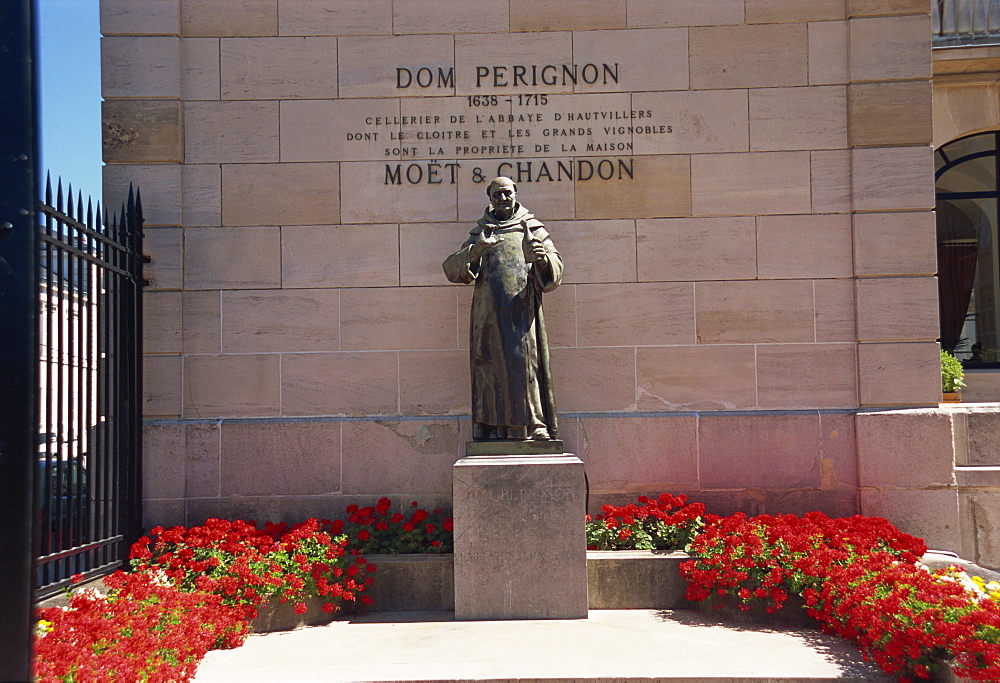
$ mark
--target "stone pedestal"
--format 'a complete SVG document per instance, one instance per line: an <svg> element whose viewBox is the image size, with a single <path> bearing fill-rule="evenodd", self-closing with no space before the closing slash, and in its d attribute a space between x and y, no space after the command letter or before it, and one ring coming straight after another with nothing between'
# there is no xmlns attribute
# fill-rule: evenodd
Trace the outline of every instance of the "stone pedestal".
<svg viewBox="0 0 1000 683"><path fill-rule="evenodd" d="M552 455L498 455L468 456L458 461L453 468L455 615L456 620L482 620L587 618L588 605L585 526L585 486L583 462L571 454Z"/></svg>

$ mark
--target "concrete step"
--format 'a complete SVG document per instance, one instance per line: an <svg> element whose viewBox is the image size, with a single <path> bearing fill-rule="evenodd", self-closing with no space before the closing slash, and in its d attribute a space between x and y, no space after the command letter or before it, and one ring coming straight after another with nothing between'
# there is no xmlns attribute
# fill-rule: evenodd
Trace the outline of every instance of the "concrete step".
<svg viewBox="0 0 1000 683"><path fill-rule="evenodd" d="M855 647L844 640L814 630L725 622L708 615L682 610L590 610L588 620L456 621L452 612L414 612L376 613L337 620L330 624L287 632L252 635L240 649L209 653L195 676L196 683L303 681L708 681L894 681L863 659Z"/></svg>

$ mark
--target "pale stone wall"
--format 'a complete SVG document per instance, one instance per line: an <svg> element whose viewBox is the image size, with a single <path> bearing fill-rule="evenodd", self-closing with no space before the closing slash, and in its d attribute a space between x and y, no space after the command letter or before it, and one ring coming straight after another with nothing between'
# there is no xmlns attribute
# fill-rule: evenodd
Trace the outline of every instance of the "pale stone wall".
<svg viewBox="0 0 1000 683"><path fill-rule="evenodd" d="M146 509L149 522L196 522L212 514L289 519L338 513L346 502L381 495L446 501L450 492L450 469L470 435L467 339L470 288L447 284L439 266L486 205L483 180L504 171L515 176L523 202L546 223L567 263L565 283L545 300L561 423L566 445L586 463L594 503L633 498L636 492L686 491L721 511L854 513L880 502L882 481L862 479L855 415L860 406L933 406L939 399L931 138L930 25L928 0L338 0L103 0L106 192L116 198L129 180L143 187L151 285L146 296ZM515 81L514 65L594 64L594 81L527 87L529 68ZM638 131L603 133L603 124L577 116L589 112L642 112ZM470 139L426 141L417 134L467 130ZM431 85L401 87L402 67ZM552 129L592 129L574 137L546 135Z"/></svg>

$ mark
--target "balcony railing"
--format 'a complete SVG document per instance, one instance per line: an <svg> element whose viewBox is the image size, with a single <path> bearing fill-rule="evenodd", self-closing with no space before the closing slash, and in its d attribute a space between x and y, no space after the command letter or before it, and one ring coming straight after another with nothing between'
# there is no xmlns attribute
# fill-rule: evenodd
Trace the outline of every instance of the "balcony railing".
<svg viewBox="0 0 1000 683"><path fill-rule="evenodd" d="M933 36L933 47L1000 44L1000 0L934 0L932 14Z"/></svg>

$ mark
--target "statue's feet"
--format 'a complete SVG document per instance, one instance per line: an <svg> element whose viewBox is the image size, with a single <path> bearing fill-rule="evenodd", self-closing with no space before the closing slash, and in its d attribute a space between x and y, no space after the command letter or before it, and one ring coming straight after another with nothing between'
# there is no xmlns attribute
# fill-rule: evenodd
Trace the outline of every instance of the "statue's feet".
<svg viewBox="0 0 1000 683"><path fill-rule="evenodd" d="M545 427L539 427L534 429L529 438L531 440L537 441L550 440L550 435Z"/></svg>

